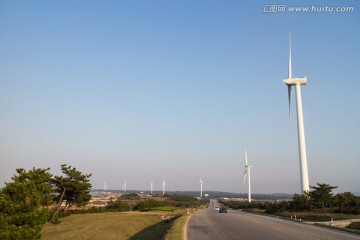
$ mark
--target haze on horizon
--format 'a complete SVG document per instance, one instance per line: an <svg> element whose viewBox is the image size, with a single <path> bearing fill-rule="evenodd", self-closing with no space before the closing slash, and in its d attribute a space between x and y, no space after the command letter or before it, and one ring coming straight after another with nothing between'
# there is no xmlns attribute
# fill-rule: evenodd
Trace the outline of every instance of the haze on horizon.
<svg viewBox="0 0 360 240"><path fill-rule="evenodd" d="M0 188L12 178L16 168L51 168L52 174L60 174L60 165L64 163L75 167L84 173L92 173L92 187L102 188L105 180L109 189L121 189L125 180L128 189L147 190L153 180L154 190L159 191L164 176L168 191L196 191L200 189L199 181L202 176L204 191L247 193L247 185L243 183L245 148L251 165L252 193L300 193L300 186L295 97L293 97L290 124L288 114L287 86L282 82L287 76L289 32L292 39L292 64L294 77L308 76L307 86L301 87L310 185L325 183L338 186L335 192L360 192L360 148L359 144L360 128L360 77L358 69L360 65L360 5L358 1L326 1L327 6L354 6L354 12L333 13L317 12L263 12L275 2L203 1L63 1L59 2L39 1L32 2L0 1ZM322 1L300 1L295 5L322 6Z"/></svg>

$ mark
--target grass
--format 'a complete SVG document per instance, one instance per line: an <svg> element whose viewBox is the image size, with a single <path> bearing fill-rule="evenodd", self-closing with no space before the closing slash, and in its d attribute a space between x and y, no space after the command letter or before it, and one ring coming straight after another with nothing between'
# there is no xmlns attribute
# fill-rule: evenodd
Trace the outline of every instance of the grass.
<svg viewBox="0 0 360 240"><path fill-rule="evenodd" d="M171 229L174 223L178 217L174 217L174 218L169 219L150 226L143 230L139 232L130 238L128 239L133 240L163 240L167 239L166 236L167 232Z"/></svg>
<svg viewBox="0 0 360 240"><path fill-rule="evenodd" d="M170 229L171 224L167 223L157 214L133 212L109 212L105 213L85 214L75 214L68 217L62 218L60 224L52 224L48 223L44 226L41 239L45 240L50 239L64 240L71 239L87 240L94 239L114 239L119 240L126 239L162 239L161 236L165 236L166 232ZM151 236L157 237L153 238Z"/></svg>
<svg viewBox="0 0 360 240"><path fill-rule="evenodd" d="M175 207L153 207L155 208L151 208L150 211L160 211L173 212L178 209Z"/></svg>
<svg viewBox="0 0 360 240"><path fill-rule="evenodd" d="M97 213L75 214L62 218L60 224L54 224L48 223L43 227L41 240L50 240L54 239L61 240L73 239L78 240L106 239L110 240L114 239L119 240L127 239L134 240L182 240L184 237L184 227L189 216L185 208L178 208L168 212L171 209L160 209L167 211L149 212L115 212ZM206 207L204 205L199 209L192 209L191 212L195 212ZM168 217L164 220L162 217Z"/></svg>
<svg viewBox="0 0 360 240"><path fill-rule="evenodd" d="M296 215L297 219L301 218L302 220L307 221L321 222L322 221L331 221L332 218L334 221L341 220L356 219L360 218L360 216L358 215L347 214L335 213L327 213L325 216L324 213L314 212L295 212L297 213L291 212L281 212L274 214L276 215L289 218L292 216Z"/></svg>
<svg viewBox="0 0 360 240"><path fill-rule="evenodd" d="M354 222L352 223L345 228L347 228L351 229L358 230L360 231L360 222Z"/></svg>
<svg viewBox="0 0 360 240"><path fill-rule="evenodd" d="M296 218L305 221L311 221L318 222L331 221L332 218L334 221L341 220L356 219L360 219L360 215L347 214L335 213L327 213L325 216L323 212L292 212L284 211L282 212L277 212L270 215L282 216L280 217L290 218L295 216L296 214ZM252 209L250 210L244 210L247 211L257 213L265 213L265 210L256 209Z"/></svg>
<svg viewBox="0 0 360 240"><path fill-rule="evenodd" d="M190 215L182 215L175 220L171 228L166 237L166 240L180 240L184 239L184 228L186 223L189 216Z"/></svg>

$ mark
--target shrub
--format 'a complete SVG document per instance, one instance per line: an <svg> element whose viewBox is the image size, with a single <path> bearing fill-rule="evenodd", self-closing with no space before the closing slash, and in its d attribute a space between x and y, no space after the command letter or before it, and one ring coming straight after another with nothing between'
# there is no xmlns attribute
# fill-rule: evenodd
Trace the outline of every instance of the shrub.
<svg viewBox="0 0 360 240"><path fill-rule="evenodd" d="M120 211L118 212L125 211L129 211L131 210L131 206L126 202L122 201L117 201L109 203L106 207L106 209L113 211Z"/></svg>
<svg viewBox="0 0 360 240"><path fill-rule="evenodd" d="M358 209L354 209L354 211L353 209L351 213L355 215L356 215L360 214L360 210Z"/></svg>
<svg viewBox="0 0 360 240"><path fill-rule="evenodd" d="M135 207L135 210L143 211L147 211L152 209L153 208L160 207L164 207L165 205L166 204L162 201L158 201L150 199L151 200L147 200L139 202Z"/></svg>
<svg viewBox="0 0 360 240"><path fill-rule="evenodd" d="M347 228L351 229L360 230L360 222L352 222L351 224L346 227Z"/></svg>

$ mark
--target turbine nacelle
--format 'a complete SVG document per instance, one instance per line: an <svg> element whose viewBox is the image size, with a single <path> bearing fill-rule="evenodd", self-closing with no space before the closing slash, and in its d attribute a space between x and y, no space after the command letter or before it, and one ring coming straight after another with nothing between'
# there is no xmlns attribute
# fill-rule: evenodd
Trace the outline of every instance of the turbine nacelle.
<svg viewBox="0 0 360 240"><path fill-rule="evenodd" d="M296 85L306 85L307 81L307 77L306 76L303 78L290 78L283 80L284 83L289 86Z"/></svg>

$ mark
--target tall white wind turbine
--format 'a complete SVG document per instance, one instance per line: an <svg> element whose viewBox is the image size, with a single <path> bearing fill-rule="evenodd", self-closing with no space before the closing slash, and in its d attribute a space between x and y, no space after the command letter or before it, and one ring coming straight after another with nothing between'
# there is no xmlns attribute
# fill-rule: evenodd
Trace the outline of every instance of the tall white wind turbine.
<svg viewBox="0 0 360 240"><path fill-rule="evenodd" d="M127 185L126 180L123 185L123 189L124 193L126 193L127 187Z"/></svg>
<svg viewBox="0 0 360 240"><path fill-rule="evenodd" d="M306 85L307 81L307 77L301 78L292 78L292 69L291 46L291 40L289 45L289 59L288 74L288 78L282 81L288 86L289 117L290 115L291 91L291 86L295 86L296 95L297 113L298 138L299 150L300 165L301 185L301 189L302 193L309 191L309 184L308 171L305 140L304 125L303 119L302 102L300 85Z"/></svg>
<svg viewBox="0 0 360 240"><path fill-rule="evenodd" d="M107 184L107 183L108 182L104 181L103 190L104 192L107 191L107 187L108 189Z"/></svg>
<svg viewBox="0 0 360 240"><path fill-rule="evenodd" d="M247 153L245 149L245 164L244 181L244 185L246 180L246 175L248 175L248 202L251 202L251 191L250 174L250 170L252 166L249 164L248 163L247 157Z"/></svg>
<svg viewBox="0 0 360 240"><path fill-rule="evenodd" d="M203 194L203 184L202 177L201 177L199 182L200 184L200 198L202 198Z"/></svg>
<svg viewBox="0 0 360 240"><path fill-rule="evenodd" d="M165 195L165 178L163 177L162 187L163 195Z"/></svg>
<svg viewBox="0 0 360 240"><path fill-rule="evenodd" d="M150 186L150 193L152 196L153 190L153 181L151 181Z"/></svg>

